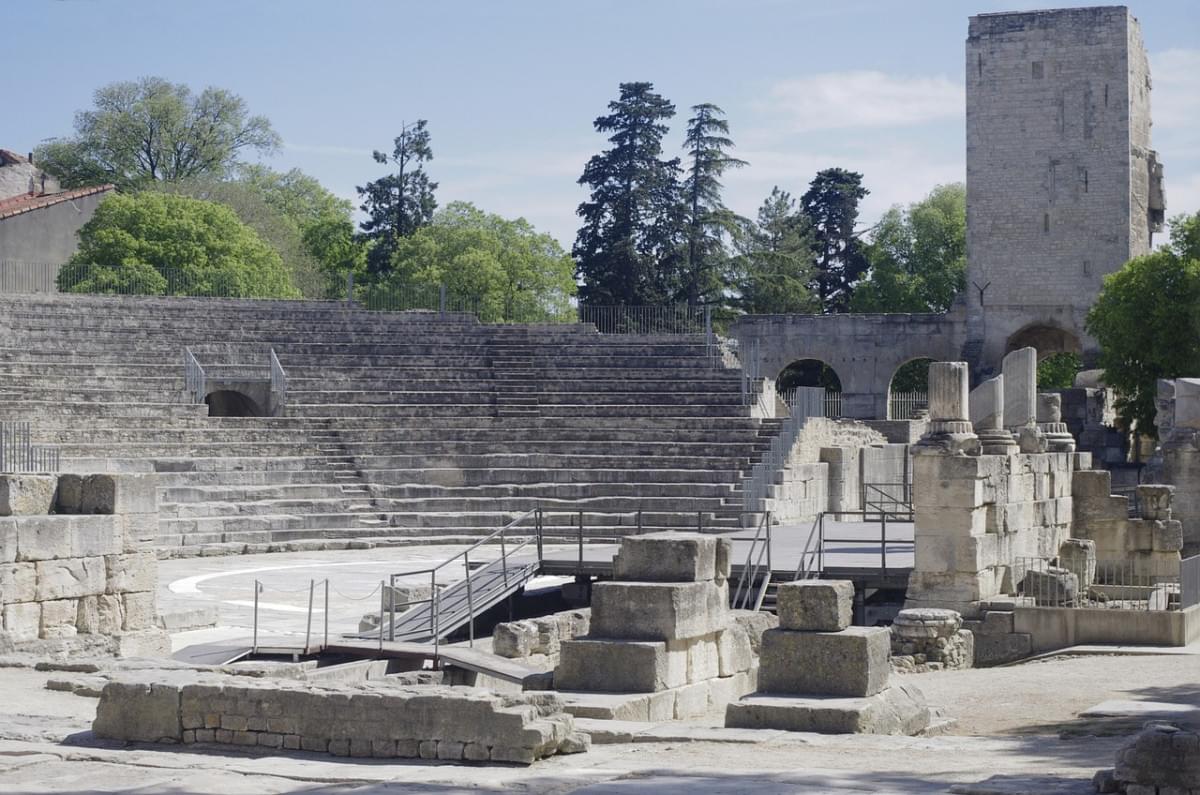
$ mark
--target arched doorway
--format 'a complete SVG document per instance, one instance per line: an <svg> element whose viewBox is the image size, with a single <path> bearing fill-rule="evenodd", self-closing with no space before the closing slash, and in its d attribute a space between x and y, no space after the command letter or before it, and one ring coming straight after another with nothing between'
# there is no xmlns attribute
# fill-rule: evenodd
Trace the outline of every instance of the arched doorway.
<svg viewBox="0 0 1200 795"><path fill-rule="evenodd" d="M790 410L794 405L798 387L819 387L825 389L824 417L842 417L841 402L842 382L835 370L824 362L818 359L805 358L794 361L781 370L776 380L776 391Z"/></svg>
<svg viewBox="0 0 1200 795"><path fill-rule="evenodd" d="M936 360L929 357L919 357L908 361L898 367L894 372L888 386L888 397L887 420L902 420L911 419L915 412L928 409L928 367Z"/></svg>
<svg viewBox="0 0 1200 795"><path fill-rule="evenodd" d="M207 395L204 400L209 409L209 417L262 417L267 415L253 399L241 392L230 390L217 390Z"/></svg>
<svg viewBox="0 0 1200 795"><path fill-rule="evenodd" d="M1005 350L1006 354L1015 350L1026 347L1036 348L1039 361L1057 353L1073 353L1077 355L1082 353L1082 346L1080 340L1074 333L1049 324L1032 324L1021 329L1009 338Z"/></svg>

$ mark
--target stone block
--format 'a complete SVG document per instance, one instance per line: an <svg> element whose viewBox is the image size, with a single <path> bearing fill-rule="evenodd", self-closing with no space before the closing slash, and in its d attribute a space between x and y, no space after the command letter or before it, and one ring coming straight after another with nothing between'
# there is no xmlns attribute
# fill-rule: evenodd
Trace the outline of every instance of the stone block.
<svg viewBox="0 0 1200 795"><path fill-rule="evenodd" d="M559 690L573 690L611 692L655 692L687 684L688 657L687 648L668 651L666 642L609 640L589 638L564 641L560 649L560 661L555 670L555 688Z"/></svg>
<svg viewBox="0 0 1200 795"><path fill-rule="evenodd" d="M725 629L718 633L717 640L719 671L719 677L729 677L747 670L754 664L755 656L747 629L741 624L737 622L731 622Z"/></svg>
<svg viewBox="0 0 1200 795"><path fill-rule="evenodd" d="M687 655L687 671L686 682L690 684L720 676L719 633L712 633L704 636L666 642L668 654L682 652Z"/></svg>
<svg viewBox="0 0 1200 795"><path fill-rule="evenodd" d="M755 659L760 653L763 633L768 630L779 627L779 620L777 615L763 611L738 610L729 612L731 619L745 630Z"/></svg>
<svg viewBox="0 0 1200 795"><path fill-rule="evenodd" d="M180 715L180 690L177 686L154 683L142 683L125 680L115 680L107 683L102 691L92 729L97 736L144 742L179 742L183 739Z"/></svg>
<svg viewBox="0 0 1200 795"><path fill-rule="evenodd" d="M538 636L536 626L530 621L514 621L497 624L493 631L492 640L492 650L494 654L508 658L520 658L527 657L532 654L537 642Z"/></svg>
<svg viewBox="0 0 1200 795"><path fill-rule="evenodd" d="M81 512L88 514L151 514L157 512L157 476L153 474L98 474L85 477L81 489Z"/></svg>
<svg viewBox="0 0 1200 795"><path fill-rule="evenodd" d="M713 536L694 533L666 531L622 538L620 551L614 559L614 576L617 580L647 582L701 582L713 580L717 575L716 556L717 539Z"/></svg>
<svg viewBox="0 0 1200 795"><path fill-rule="evenodd" d="M794 696L781 696L756 693L727 705L725 727L842 734L855 733L914 735L928 727L930 713L922 693L912 685L901 684L892 686L871 697L853 698Z"/></svg>
<svg viewBox="0 0 1200 795"><path fill-rule="evenodd" d="M685 720L702 717L709 712L710 702L710 683L706 680L678 688L675 692L673 720Z"/></svg>
<svg viewBox="0 0 1200 795"><path fill-rule="evenodd" d="M1076 575L1080 588L1087 589L1095 580L1097 560L1095 541L1090 539L1069 538L1059 546L1059 566Z"/></svg>
<svg viewBox="0 0 1200 795"><path fill-rule="evenodd" d="M36 585L37 581L36 564L32 563L2 563L0 567L0 604L5 604L17 602L31 602L36 600Z"/></svg>
<svg viewBox="0 0 1200 795"><path fill-rule="evenodd" d="M791 630L837 632L851 625L854 588L852 581L836 580L800 580L781 584L777 592L777 607L780 629Z"/></svg>
<svg viewBox="0 0 1200 795"><path fill-rule="evenodd" d="M36 640L40 634L41 605L35 602L7 604L3 606L3 612L4 628L12 641L18 643Z"/></svg>
<svg viewBox="0 0 1200 795"><path fill-rule="evenodd" d="M109 555L105 557L106 575L106 592L110 594L144 591L153 591L157 584L158 565L156 555L151 551L117 555Z"/></svg>
<svg viewBox="0 0 1200 795"><path fill-rule="evenodd" d="M126 593L121 597L124 610L124 618L123 629L127 631L149 629L156 626L155 594L151 592L140 592L138 593Z"/></svg>
<svg viewBox="0 0 1200 795"><path fill-rule="evenodd" d="M169 657L173 651L170 636L163 630L156 628L149 629L114 633L112 637L116 656L123 658L162 658Z"/></svg>
<svg viewBox="0 0 1200 795"><path fill-rule="evenodd" d="M1175 486L1156 484L1142 484L1135 487L1142 518L1152 520L1171 520L1172 504L1175 492Z"/></svg>
<svg viewBox="0 0 1200 795"><path fill-rule="evenodd" d="M74 637L77 633L76 622L78 615L78 600L72 599L62 599L41 602L41 616L40 637L44 639Z"/></svg>
<svg viewBox="0 0 1200 795"><path fill-rule="evenodd" d="M890 670L890 631L884 627L850 627L839 632L799 632L781 629L768 630L763 636L758 688L765 693L792 694L811 694L859 697L875 695L886 687Z"/></svg>
<svg viewBox="0 0 1200 795"><path fill-rule="evenodd" d="M669 640L690 638L713 633L724 625L728 603L727 590L711 581L701 582L600 582L593 585L590 636L600 638L620 638L640 640Z"/></svg>
<svg viewBox="0 0 1200 795"><path fill-rule="evenodd" d="M0 563L10 563L16 561L18 556L18 537L16 520L9 518L0 518Z"/></svg>
<svg viewBox="0 0 1200 795"><path fill-rule="evenodd" d="M75 598L103 593L105 589L105 568L103 558L91 557L39 561L35 564L37 581L37 601L43 601Z"/></svg>
<svg viewBox="0 0 1200 795"><path fill-rule="evenodd" d="M83 476L78 474L66 473L59 475L56 496L56 514L82 514L82 494Z"/></svg>
<svg viewBox="0 0 1200 795"><path fill-rule="evenodd" d="M1020 584L1021 592L1025 595L1035 598L1037 606L1057 606L1073 604L1079 598L1079 585L1077 576L1065 568L1048 566L1043 569L1031 569L1026 572Z"/></svg>
<svg viewBox="0 0 1200 795"><path fill-rule="evenodd" d="M1183 524L1179 521L1171 520L1169 521L1155 521L1152 527L1152 549L1156 552L1177 552L1183 550Z"/></svg>
<svg viewBox="0 0 1200 795"><path fill-rule="evenodd" d="M52 513L58 477L50 475L0 474L0 516L17 516L46 515Z"/></svg>
<svg viewBox="0 0 1200 795"><path fill-rule="evenodd" d="M718 538L715 553L716 579L721 580L726 580L730 577L733 551L732 546L732 541L727 538Z"/></svg>
<svg viewBox="0 0 1200 795"><path fill-rule="evenodd" d="M1072 488L1071 492L1073 497L1107 497L1112 494L1111 479L1111 473L1107 470L1082 470L1073 472L1072 479Z"/></svg>

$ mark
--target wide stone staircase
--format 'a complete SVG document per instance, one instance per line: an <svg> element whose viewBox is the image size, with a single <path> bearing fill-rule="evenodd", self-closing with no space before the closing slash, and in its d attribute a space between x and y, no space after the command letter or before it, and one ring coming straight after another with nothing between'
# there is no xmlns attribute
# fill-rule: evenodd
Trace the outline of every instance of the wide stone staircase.
<svg viewBox="0 0 1200 795"><path fill-rule="evenodd" d="M471 315L372 312L339 302L34 295L0 296L0 420L29 421L37 443L60 445L68 469L160 472L160 551L164 556L441 541L482 536L533 507L543 508L547 529L600 537L670 528L732 529L741 525L742 481L780 426L777 421L753 419L742 399L740 371L713 368L703 336L600 335L588 324L483 326ZM186 391L183 352L186 346L211 378L268 378L271 350L286 373L286 409L277 417L214 417Z"/></svg>

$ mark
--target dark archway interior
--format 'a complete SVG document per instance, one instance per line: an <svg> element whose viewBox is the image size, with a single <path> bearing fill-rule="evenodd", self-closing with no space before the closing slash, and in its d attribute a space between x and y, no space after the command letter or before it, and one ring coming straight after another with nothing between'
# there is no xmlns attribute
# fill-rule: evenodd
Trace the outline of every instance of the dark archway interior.
<svg viewBox="0 0 1200 795"><path fill-rule="evenodd" d="M927 392L928 386L928 373L929 367L935 360L931 358L917 358L909 361L897 368L889 383L889 393L902 393Z"/></svg>
<svg viewBox="0 0 1200 795"><path fill-rule="evenodd" d="M211 393L205 398L205 402L209 407L209 415L213 417L261 417L266 415L255 401L243 393L231 390L220 390Z"/></svg>
<svg viewBox="0 0 1200 795"><path fill-rule="evenodd" d="M1019 331L1009 338L1006 348L1006 353L1025 347L1034 347L1037 351L1039 361L1057 353L1068 353L1081 354L1082 347L1078 337L1068 331L1050 325L1031 325Z"/></svg>
<svg viewBox="0 0 1200 795"><path fill-rule="evenodd" d="M822 361L814 359L803 359L790 364L781 371L777 379L776 388L778 392L786 392L799 387L823 387L829 391L840 392L842 388L840 379L835 371Z"/></svg>

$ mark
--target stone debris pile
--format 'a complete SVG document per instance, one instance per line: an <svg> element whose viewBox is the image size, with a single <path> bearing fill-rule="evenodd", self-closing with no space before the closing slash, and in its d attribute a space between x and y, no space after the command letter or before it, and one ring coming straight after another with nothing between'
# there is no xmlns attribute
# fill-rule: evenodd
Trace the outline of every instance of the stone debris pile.
<svg viewBox="0 0 1200 795"><path fill-rule="evenodd" d="M974 633L962 628L962 616L954 610L931 608L900 610L891 627L892 666L895 671L907 673L971 668L974 660Z"/></svg>
<svg viewBox="0 0 1200 795"><path fill-rule="evenodd" d="M1123 793L1127 795L1200 795L1200 735L1195 730L1185 729L1163 722L1150 722L1128 743L1117 752L1115 769L1098 771L1093 780L1098 793Z"/></svg>
<svg viewBox="0 0 1200 795"><path fill-rule="evenodd" d="M765 631L762 639L758 691L727 706L726 727L842 733L917 734L928 725L930 715L922 693L911 685L889 685L891 633L884 627L851 627L852 582L812 580L781 584L778 593L779 628Z"/></svg>
<svg viewBox="0 0 1200 795"><path fill-rule="evenodd" d="M556 754L586 751L591 739L575 731L572 717L562 711L562 702L551 694L500 695L487 690L438 686L408 687L377 683L320 687L292 681L189 672L158 672L153 678L121 678L108 682L102 691L93 730L97 737L135 742L236 745L327 753L337 756L506 762L525 764Z"/></svg>
<svg viewBox="0 0 1200 795"><path fill-rule="evenodd" d="M556 691L653 694L642 711L649 720L682 719L701 716L754 689L757 664L753 648L752 623L739 621L729 610L730 541L696 533L662 532L624 538L614 561L614 580L593 585L589 634L560 642L560 658L553 677Z"/></svg>

